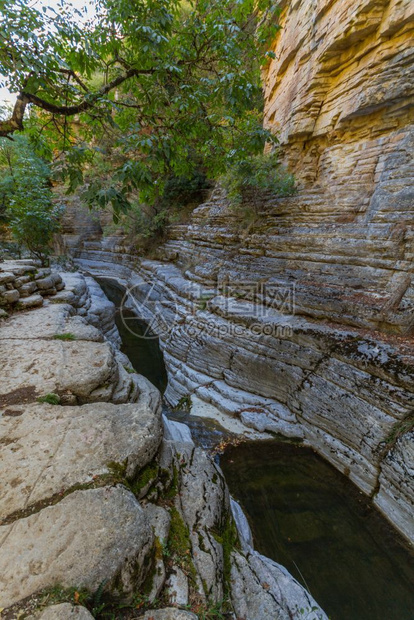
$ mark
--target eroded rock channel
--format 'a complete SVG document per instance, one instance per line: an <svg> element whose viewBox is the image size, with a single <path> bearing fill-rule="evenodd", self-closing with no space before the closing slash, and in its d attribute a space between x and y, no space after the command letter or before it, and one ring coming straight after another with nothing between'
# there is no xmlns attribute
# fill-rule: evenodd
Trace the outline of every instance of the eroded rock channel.
<svg viewBox="0 0 414 620"><path fill-rule="evenodd" d="M114 307L94 280L75 273L65 273L55 279L62 283L61 291L49 290L39 307L15 313L12 300L7 318L2 319L0 337L2 373L0 430L1 466L0 539L0 603L2 618L38 618L107 617L136 617L178 620L201 618L212 608L220 608L228 617L289 619L302 612L314 620L327 617L307 591L282 566L259 554L251 545L244 516L231 500L222 472L205 451L195 446L185 428L162 417L160 392L131 366L129 359L121 352L119 334L114 323ZM0 273L14 274L29 271L36 280L37 268L31 263L1 264Z"/></svg>
<svg viewBox="0 0 414 620"><path fill-rule="evenodd" d="M262 553L287 567L297 580L310 590L333 620L376 620L380 618L410 620L414 614L414 553L410 545L394 530L369 499L356 489L348 479L337 471L312 450L298 444L279 440L253 441L248 440L239 445L227 447L220 460L231 494L240 501L247 514L253 530L255 544ZM157 338L144 338L148 326L138 320L128 324L129 313L119 313L119 306L124 298L125 290L111 279L102 279L100 283L107 295L118 307L117 322L125 351L146 377L165 386L165 367ZM191 416L191 412L178 414L165 407L166 411L190 425L196 444L211 445L227 435L225 430L214 429L212 421Z"/></svg>

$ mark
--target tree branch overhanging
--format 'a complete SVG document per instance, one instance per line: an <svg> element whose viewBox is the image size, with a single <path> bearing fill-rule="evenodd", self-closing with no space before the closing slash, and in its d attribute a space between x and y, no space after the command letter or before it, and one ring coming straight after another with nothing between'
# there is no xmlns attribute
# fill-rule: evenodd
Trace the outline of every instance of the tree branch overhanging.
<svg viewBox="0 0 414 620"><path fill-rule="evenodd" d="M28 104L32 104L50 113L67 117L76 115L86 111L94 107L100 99L127 80L140 75L147 75L155 73L153 69L143 70L131 68L123 74L118 76L108 83L95 93L91 93L89 97L85 98L77 104L71 105L58 105L47 101L33 94L23 91L18 95L11 118L0 121L0 137L6 137L17 131L22 131L24 127L24 115Z"/></svg>

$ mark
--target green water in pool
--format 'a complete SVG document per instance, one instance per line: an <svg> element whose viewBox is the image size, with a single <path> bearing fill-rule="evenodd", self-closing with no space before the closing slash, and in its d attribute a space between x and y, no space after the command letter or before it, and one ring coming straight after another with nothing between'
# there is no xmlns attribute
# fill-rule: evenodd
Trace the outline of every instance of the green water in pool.
<svg viewBox="0 0 414 620"><path fill-rule="evenodd" d="M286 443L272 441L259 443L251 442L228 448L221 458L221 465L232 495L239 500L247 515L253 531L255 546L260 552L285 566L308 589L332 620L414 620L414 555L410 548L372 504L348 479L310 449Z"/></svg>

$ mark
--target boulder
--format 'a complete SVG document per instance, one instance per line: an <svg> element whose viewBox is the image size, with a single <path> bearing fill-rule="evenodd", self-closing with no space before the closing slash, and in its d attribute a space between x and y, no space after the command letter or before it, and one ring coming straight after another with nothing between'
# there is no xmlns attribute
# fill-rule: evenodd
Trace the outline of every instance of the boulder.
<svg viewBox="0 0 414 620"><path fill-rule="evenodd" d="M2 448L2 457L0 463L0 480L7 482L0 496L0 521L20 511L24 513L55 500L77 487L105 482L105 476L114 474L116 479L123 476L130 480L155 457L162 437L162 427L159 414L140 403L117 405L101 403L74 407L43 404L6 406L0 419L0 444Z"/></svg>
<svg viewBox="0 0 414 620"><path fill-rule="evenodd" d="M21 310L25 310L33 308L43 306L43 298L40 294L35 294L25 297L24 296L20 298L17 305L17 309Z"/></svg>
<svg viewBox="0 0 414 620"><path fill-rule="evenodd" d="M0 299L0 304L5 305L11 305L15 303L19 300L20 296L19 291L16 289L10 289L12 290L7 290L1 294Z"/></svg>
<svg viewBox="0 0 414 620"><path fill-rule="evenodd" d="M31 283L33 279L30 275L26 275L17 277L16 278L14 282L14 286L17 288L21 288L24 285L28 283ZM34 285L35 287L37 286L35 285Z"/></svg>
<svg viewBox="0 0 414 620"><path fill-rule="evenodd" d="M34 276L36 280L38 280L46 278L51 275L51 269L49 268L40 268L35 272Z"/></svg>
<svg viewBox="0 0 414 620"><path fill-rule="evenodd" d="M45 297L49 296L53 296L56 295L57 291L58 290L54 287L46 289L39 289L40 294Z"/></svg>
<svg viewBox="0 0 414 620"><path fill-rule="evenodd" d="M252 550L244 555L238 552L232 552L231 585L231 598L236 616L247 620L256 620L261 619L284 620L303 617L309 620L329 620L313 598L288 572L286 568Z"/></svg>
<svg viewBox="0 0 414 620"><path fill-rule="evenodd" d="M76 298L75 294L71 291L66 289L58 292L54 295L51 297L50 302L53 303L57 304L62 303L74 304L76 302Z"/></svg>
<svg viewBox="0 0 414 620"><path fill-rule="evenodd" d="M0 359L4 360L2 371L2 380L0 388L0 403L19 390L31 390L35 396L40 397L49 393L70 394L76 396L80 402L109 401L114 388L113 383L118 377L118 369L110 344L85 341L35 340L2 340L0 342Z"/></svg>
<svg viewBox="0 0 414 620"><path fill-rule="evenodd" d="M5 284L7 283L14 282L16 278L16 276L14 273L5 271L0 271L0 284Z"/></svg>
<svg viewBox="0 0 414 620"><path fill-rule="evenodd" d="M2 550L0 557L0 606L7 607L44 588L57 584L67 587L85 587L94 592L105 580L109 590L127 595L139 587L146 575L145 561L152 548L153 534L140 505L132 493L122 486L75 491L56 504L11 524L0 527L0 542Z"/></svg>
<svg viewBox="0 0 414 620"><path fill-rule="evenodd" d="M190 428L185 424L176 421L170 420L164 415L163 417L164 431L164 436L166 440L173 441L177 441L183 443L188 443L193 446L194 444L192 437Z"/></svg>
<svg viewBox="0 0 414 620"><path fill-rule="evenodd" d="M85 310L86 306L90 305L90 296L85 279L81 274L69 272L59 273L65 285L65 292L71 292L73 296L70 302L76 308ZM55 296L56 299L62 293L58 293Z"/></svg>
<svg viewBox="0 0 414 620"><path fill-rule="evenodd" d="M29 282L22 284L18 289L21 297L27 297L36 291L37 291L37 285L35 281L29 281Z"/></svg>
<svg viewBox="0 0 414 620"><path fill-rule="evenodd" d="M44 278L36 279L36 285L40 290L45 291L54 288L54 286L56 279L53 274L50 275Z"/></svg>

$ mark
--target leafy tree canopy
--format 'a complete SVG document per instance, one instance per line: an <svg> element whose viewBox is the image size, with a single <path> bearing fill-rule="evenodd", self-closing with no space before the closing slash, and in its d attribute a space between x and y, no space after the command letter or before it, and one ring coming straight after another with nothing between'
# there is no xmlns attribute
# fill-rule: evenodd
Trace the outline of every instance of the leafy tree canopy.
<svg viewBox="0 0 414 620"><path fill-rule="evenodd" d="M24 136L18 136L11 142L4 139L0 140L0 204L6 208L7 220L14 238L20 246L26 247L33 256L45 264L47 257L51 252L53 235L59 229L59 219L62 212L62 206L55 203L52 199L52 194L50 186L50 167L38 156L29 142Z"/></svg>
<svg viewBox="0 0 414 620"><path fill-rule="evenodd" d="M19 94L13 110L0 124L0 136L9 136L16 132L26 130L33 140L41 136L50 153L60 153L58 170L63 178L68 178L70 190L84 182L83 173L86 165L89 181L86 198L103 206L111 202L116 212L127 210L129 193L138 191L141 201L152 202L162 196L167 178L192 176L195 169L201 169L214 179L229 167L261 151L266 140L273 139L262 127L262 94L259 68L271 54L269 46L277 28L277 5L274 0L95 0L97 14L88 22L80 21L78 12L62 0L56 9L41 7L23 0L0 0L0 72L4 77L3 84ZM109 156L112 170L104 179L92 173L97 163Z"/></svg>

